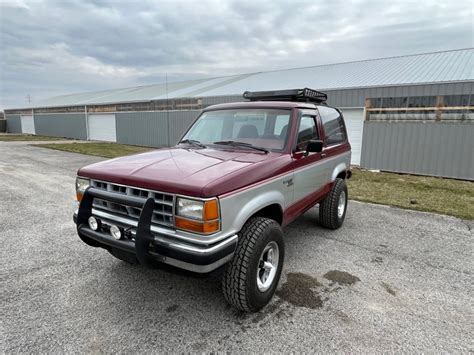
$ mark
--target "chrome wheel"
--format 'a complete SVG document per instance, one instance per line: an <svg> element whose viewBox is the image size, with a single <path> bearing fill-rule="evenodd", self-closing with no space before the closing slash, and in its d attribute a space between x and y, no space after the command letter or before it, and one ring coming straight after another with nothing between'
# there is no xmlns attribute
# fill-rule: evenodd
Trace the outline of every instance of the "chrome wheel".
<svg viewBox="0 0 474 355"><path fill-rule="evenodd" d="M272 241L266 245L261 255L259 260L259 264L257 270L257 284L259 292L264 292L268 290L271 286L275 278L277 271L279 263L279 248L276 242Z"/></svg>
<svg viewBox="0 0 474 355"><path fill-rule="evenodd" d="M345 210L346 202L346 195L345 191L342 191L340 194L338 205L338 218L341 218L343 215Z"/></svg>

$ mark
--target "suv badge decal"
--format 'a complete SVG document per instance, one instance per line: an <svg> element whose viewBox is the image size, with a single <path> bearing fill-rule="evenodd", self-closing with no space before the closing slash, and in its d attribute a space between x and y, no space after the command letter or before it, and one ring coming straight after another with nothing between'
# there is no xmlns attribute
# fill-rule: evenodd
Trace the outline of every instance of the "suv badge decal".
<svg viewBox="0 0 474 355"><path fill-rule="evenodd" d="M293 180L291 177L290 179L283 181L283 184L287 186L288 187L292 186L294 183L293 184Z"/></svg>

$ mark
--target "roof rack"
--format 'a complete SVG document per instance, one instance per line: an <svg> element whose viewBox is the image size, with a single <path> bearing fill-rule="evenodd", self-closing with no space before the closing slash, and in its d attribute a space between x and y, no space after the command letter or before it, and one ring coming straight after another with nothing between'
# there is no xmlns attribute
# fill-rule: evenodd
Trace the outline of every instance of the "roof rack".
<svg viewBox="0 0 474 355"><path fill-rule="evenodd" d="M251 101L291 101L320 103L324 103L327 99L327 94L308 88L302 89L281 90L271 91L260 91L252 92L248 91L244 92L243 97Z"/></svg>

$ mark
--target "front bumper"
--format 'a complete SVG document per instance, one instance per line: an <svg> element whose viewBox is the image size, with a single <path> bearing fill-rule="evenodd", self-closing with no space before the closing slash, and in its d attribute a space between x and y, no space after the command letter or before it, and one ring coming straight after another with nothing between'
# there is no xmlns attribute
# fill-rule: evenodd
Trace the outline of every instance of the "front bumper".
<svg viewBox="0 0 474 355"><path fill-rule="evenodd" d="M152 231L151 220L155 201L151 198L132 198L125 196L114 196L121 203L143 209L137 222L136 226L124 225L120 223L120 218L116 219L111 216L105 219L103 215L98 217L106 224L126 228L129 232L129 238L115 239L108 233L103 231L93 231L88 225L88 218L93 215L96 217L92 204L94 197L103 198L103 192L99 190L89 187L85 192L78 211L74 215L73 219L77 226L78 233L82 240L88 244L109 249L113 248L135 254L140 264L149 265L156 261L162 262L179 268L199 273L209 273L231 260L237 244L237 235L232 235L211 245L200 245L174 240L169 237Z"/></svg>

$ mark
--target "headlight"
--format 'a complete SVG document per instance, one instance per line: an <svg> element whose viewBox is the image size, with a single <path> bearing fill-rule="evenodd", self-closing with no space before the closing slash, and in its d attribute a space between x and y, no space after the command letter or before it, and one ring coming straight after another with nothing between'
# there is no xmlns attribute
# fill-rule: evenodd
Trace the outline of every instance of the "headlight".
<svg viewBox="0 0 474 355"><path fill-rule="evenodd" d="M181 198L178 198L177 202L177 206L176 214L183 217L201 220L203 219L204 201L200 201Z"/></svg>
<svg viewBox="0 0 474 355"><path fill-rule="evenodd" d="M76 197L77 201L81 202L84 193L86 189L90 184L90 180L89 179L77 177L76 180Z"/></svg>
<svg viewBox="0 0 474 355"><path fill-rule="evenodd" d="M175 226L180 229L203 234L208 234L216 232L220 229L219 210L219 206L217 198L205 201L195 200L183 198L177 198L176 209Z"/></svg>

